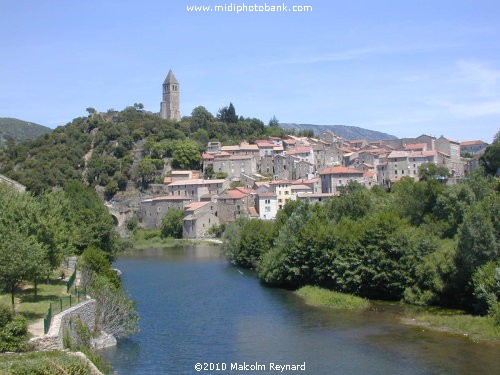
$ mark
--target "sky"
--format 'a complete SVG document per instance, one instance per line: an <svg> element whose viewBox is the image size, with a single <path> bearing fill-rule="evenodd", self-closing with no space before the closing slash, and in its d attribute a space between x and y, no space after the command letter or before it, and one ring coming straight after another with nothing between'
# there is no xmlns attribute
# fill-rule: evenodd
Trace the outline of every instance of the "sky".
<svg viewBox="0 0 500 375"><path fill-rule="evenodd" d="M354 125L403 137L417 136L424 133L438 137L442 135L459 141L479 139L490 142L500 127L500 1L382 0L349 1L323 0L146 0L140 1L0 0L0 117L13 117L55 128L85 114L88 106L103 112L111 108L119 110L140 101L148 111L159 112L163 79L171 68L180 83L181 115L189 115L194 107L203 106L213 113L232 102L238 115L260 119L266 123L274 116L281 122ZM290 11L280 12L210 12L187 11L189 6L231 6L240 5L286 5ZM310 6L312 11L294 12L292 6Z"/></svg>

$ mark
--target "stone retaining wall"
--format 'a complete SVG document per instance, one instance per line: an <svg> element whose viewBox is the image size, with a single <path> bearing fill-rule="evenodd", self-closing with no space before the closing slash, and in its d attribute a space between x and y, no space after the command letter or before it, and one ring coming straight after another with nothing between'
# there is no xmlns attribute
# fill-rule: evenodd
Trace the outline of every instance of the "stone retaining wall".
<svg viewBox="0 0 500 375"><path fill-rule="evenodd" d="M76 339L75 327L72 327L72 319L79 319L92 331L94 330L96 310L96 301L91 299L80 303L54 316L53 316L49 332L43 336L30 339L29 342L30 346L35 350L58 350L63 349L63 338L65 330L68 330L73 341Z"/></svg>

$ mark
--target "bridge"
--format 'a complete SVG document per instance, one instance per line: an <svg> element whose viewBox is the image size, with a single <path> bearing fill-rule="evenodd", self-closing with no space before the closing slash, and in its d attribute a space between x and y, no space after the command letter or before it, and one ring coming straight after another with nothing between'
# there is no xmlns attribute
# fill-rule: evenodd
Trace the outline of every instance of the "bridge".
<svg viewBox="0 0 500 375"><path fill-rule="evenodd" d="M128 219L134 216L134 211L129 207L124 207L118 203L106 203L105 205L113 219L117 227L123 227Z"/></svg>

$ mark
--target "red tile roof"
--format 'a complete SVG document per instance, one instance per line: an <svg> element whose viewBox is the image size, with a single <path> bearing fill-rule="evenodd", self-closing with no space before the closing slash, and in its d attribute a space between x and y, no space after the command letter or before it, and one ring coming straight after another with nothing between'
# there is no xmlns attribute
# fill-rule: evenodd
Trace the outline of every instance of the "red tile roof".
<svg viewBox="0 0 500 375"><path fill-rule="evenodd" d="M189 204L185 206L185 210L188 211L194 211L210 203L209 201L204 201L206 202L194 202Z"/></svg>
<svg viewBox="0 0 500 375"><path fill-rule="evenodd" d="M476 140L472 141L465 141L460 143L460 146L464 146L479 145L487 145L487 143L483 141L479 140Z"/></svg>
<svg viewBox="0 0 500 375"><path fill-rule="evenodd" d="M310 153L311 151L311 147L309 146L297 146L288 150L287 151L287 155L292 155L299 154Z"/></svg>
<svg viewBox="0 0 500 375"><path fill-rule="evenodd" d="M331 168L327 168L320 172L320 175L335 174L353 174L362 175L363 173L362 171L358 171L358 170L345 167L329 167Z"/></svg>
<svg viewBox="0 0 500 375"><path fill-rule="evenodd" d="M416 144L409 144L405 146L405 150L425 149L427 148L427 144L425 143L420 143Z"/></svg>

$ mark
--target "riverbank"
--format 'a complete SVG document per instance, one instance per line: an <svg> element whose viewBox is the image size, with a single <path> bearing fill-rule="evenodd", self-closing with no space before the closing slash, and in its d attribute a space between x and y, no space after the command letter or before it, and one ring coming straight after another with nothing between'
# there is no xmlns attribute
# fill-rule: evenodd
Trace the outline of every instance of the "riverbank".
<svg viewBox="0 0 500 375"><path fill-rule="evenodd" d="M171 248L188 244L192 245L201 244L211 244L220 245L222 242L218 239L178 239L170 237L165 238L161 237L161 231L158 229L139 229L134 231L133 235L128 238L122 240L125 246L127 252L132 252L138 250L143 250L149 248Z"/></svg>
<svg viewBox="0 0 500 375"><path fill-rule="evenodd" d="M466 314L454 314L450 315L435 313L422 313L409 317L401 318L402 323L405 324L437 331L462 335L468 337L474 341L480 341L485 340L500 343L500 326L496 325L491 317L483 316L474 316Z"/></svg>
<svg viewBox="0 0 500 375"><path fill-rule="evenodd" d="M83 352L53 351L46 351L42 352L36 352L12 354L4 354L0 355L0 373L5 375L24 374L67 374L90 375L96 375L111 374L111 369L107 366L101 367L101 371ZM103 364L101 360L98 364Z"/></svg>
<svg viewBox="0 0 500 375"><path fill-rule="evenodd" d="M294 292L294 293L304 299L306 303L313 306L334 308L337 309L364 309L370 307L370 303L369 300L359 297L347 294L337 292L314 286L305 286Z"/></svg>
<svg viewBox="0 0 500 375"><path fill-rule="evenodd" d="M496 325L492 318L485 316L474 316L463 313L462 311L437 308L426 308L400 303L394 303L377 301L371 302L366 299L351 295L345 294L314 286L306 286L293 292L302 298L307 304L318 307L326 307L334 309L365 309L371 307L377 309L377 306L383 308L389 306L394 307L398 318L403 324L431 330L465 336L474 341L486 341L500 342L500 326Z"/></svg>

